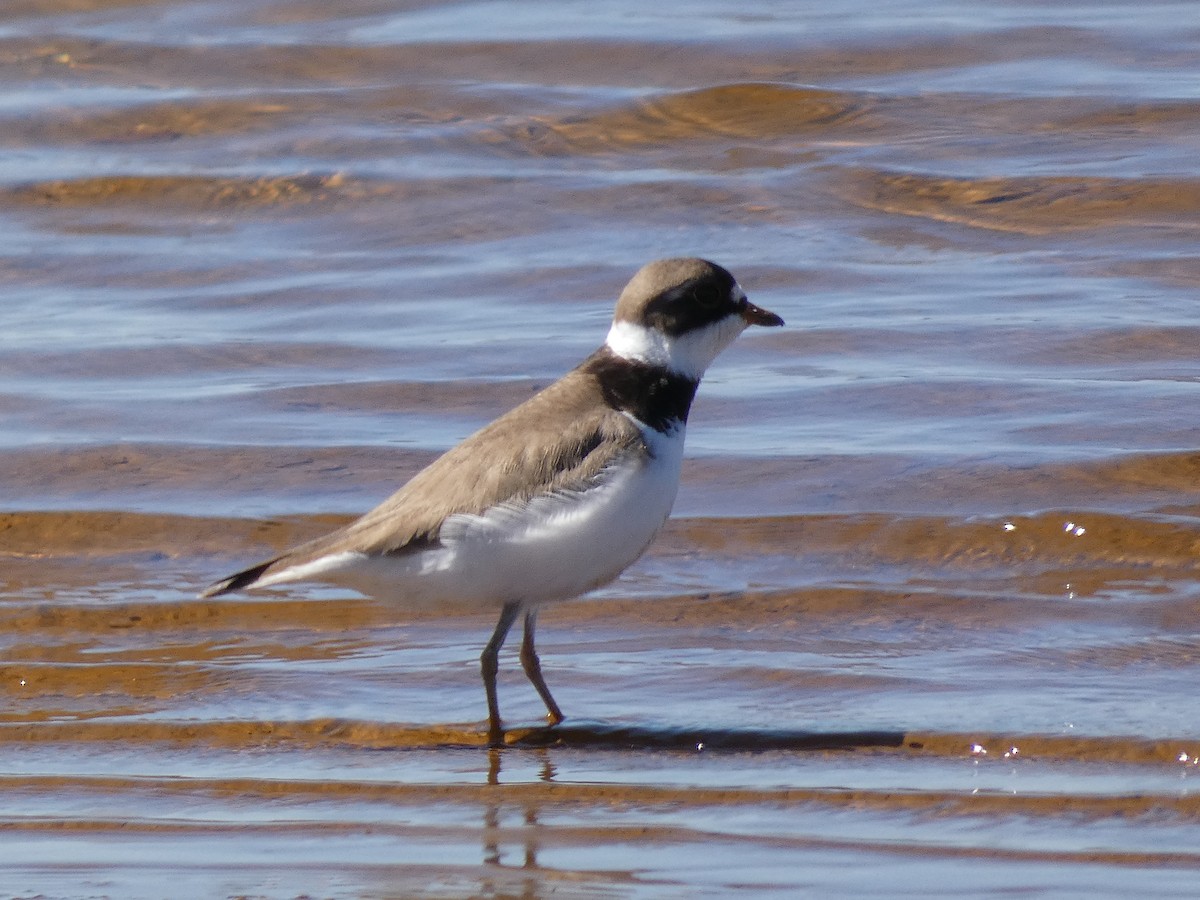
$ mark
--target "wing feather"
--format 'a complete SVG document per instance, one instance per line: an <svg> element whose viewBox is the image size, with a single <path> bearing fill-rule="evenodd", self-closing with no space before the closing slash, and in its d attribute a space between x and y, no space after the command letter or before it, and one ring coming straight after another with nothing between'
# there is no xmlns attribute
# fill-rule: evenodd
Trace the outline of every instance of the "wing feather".
<svg viewBox="0 0 1200 900"><path fill-rule="evenodd" d="M444 519L455 514L480 515L499 504L521 504L536 496L587 488L621 455L646 450L645 439L634 421L605 404L597 382L582 366L443 454L377 507L345 527L213 584L202 596L210 596L254 586L258 582L333 553L396 554L436 546Z"/></svg>

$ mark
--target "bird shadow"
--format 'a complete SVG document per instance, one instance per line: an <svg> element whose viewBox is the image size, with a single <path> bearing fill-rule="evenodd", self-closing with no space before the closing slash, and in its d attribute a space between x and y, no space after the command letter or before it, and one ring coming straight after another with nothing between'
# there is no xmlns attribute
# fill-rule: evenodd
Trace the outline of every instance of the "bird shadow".
<svg viewBox="0 0 1200 900"><path fill-rule="evenodd" d="M585 749L701 751L712 750L737 751L824 751L905 747L906 733L899 731L872 730L867 731L821 732L774 728L689 728L661 726L616 725L599 722L580 721L554 726L509 730L506 735L506 746L517 748L567 747Z"/></svg>

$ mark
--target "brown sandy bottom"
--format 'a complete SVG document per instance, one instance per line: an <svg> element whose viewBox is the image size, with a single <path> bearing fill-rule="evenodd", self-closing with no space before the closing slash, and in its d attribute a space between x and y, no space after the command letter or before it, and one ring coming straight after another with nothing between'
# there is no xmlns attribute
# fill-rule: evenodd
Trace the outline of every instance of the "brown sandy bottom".
<svg viewBox="0 0 1200 900"><path fill-rule="evenodd" d="M1013 738L994 736L993 757L964 753L962 735L908 735L897 749L804 750L738 751L663 748L660 734L625 735L623 746L591 747L583 735L605 731L582 725L563 746L495 751L461 747L470 734L315 724L312 743L292 740L302 729L258 730L223 750L195 731L142 744L137 735L39 741L37 753L62 774L6 774L1 865L15 896L323 896L716 896L733 890L780 897L806 891L868 892L885 880L897 894L960 895L962 891L1114 891L1183 897L1192 890L1199 858L1193 841L1196 799L1174 793L1158 747L1131 747L1130 762L1090 753L1086 742L1031 742L1028 757L1000 751ZM9 772L38 766L6 739L0 749ZM861 737L828 736L847 745ZM789 736L762 731L778 744Z"/></svg>
<svg viewBox="0 0 1200 900"><path fill-rule="evenodd" d="M1124 4L976 4L971 17L936 1L919 12L853 0L834 5L602 4L573 24L547 6L295 0L11 0L0 5L0 146L12 163L0 172L0 495L0 898L682 897L875 895L1196 896L1200 877L1199 455L1195 452L1197 173L1194 28ZM367 510L443 449L574 365L602 339L616 290L647 257L698 253L729 265L756 301L783 314L790 327L742 338L714 368L697 398L677 518L635 569L589 601L543 610L538 638L548 680L569 718L553 730L507 647L499 691L510 743L486 750L478 657L495 615L397 608L314 587L202 602L200 586Z"/></svg>
<svg viewBox="0 0 1200 900"><path fill-rule="evenodd" d="M400 617L385 605L318 589L203 602L191 592L234 554L268 553L345 519L300 516L273 522L147 514L69 511L9 514L0 519L5 564L1 680L10 701L0 719L3 889L18 897L661 897L869 892L945 896L998 891L1190 895L1200 866L1196 701L1170 688L1195 679L1193 540L1185 528L1114 514L1090 519L1097 542L1063 531L1058 513L1006 523L932 516L813 516L676 520L639 572L596 599L546 610L540 635L546 674L570 717L558 728L539 727L536 699L506 655L500 698L509 726L506 749L486 749L476 659L491 617L427 612ZM754 568L775 585L698 593L686 588ZM1061 593L1062 578L1076 583L1076 598Z"/></svg>

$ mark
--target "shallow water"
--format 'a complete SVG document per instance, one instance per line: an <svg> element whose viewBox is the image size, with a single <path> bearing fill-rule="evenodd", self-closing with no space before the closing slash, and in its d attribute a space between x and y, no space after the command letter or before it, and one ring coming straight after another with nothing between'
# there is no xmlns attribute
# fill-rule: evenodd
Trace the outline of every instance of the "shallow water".
<svg viewBox="0 0 1200 900"><path fill-rule="evenodd" d="M344 11L301 0L10 0L0 12L0 678L9 701L0 717L0 886L14 897L764 896L1029 892L1045 896L1194 896L1200 867L1200 570L1200 447L1196 427L1200 193L1197 27L1191 3L776 3L751 12L742 4L359 3ZM645 260L679 254L708 256L730 267L755 301L787 319L786 329L747 333L710 371L694 409L677 515L642 562L591 600L545 610L538 636L548 680L570 719L550 733L513 656L502 658L501 700L514 745L485 751L477 658L492 620L397 610L320 587L201 602L194 593L209 581L363 512L449 445L569 369L602 339L616 292Z"/></svg>

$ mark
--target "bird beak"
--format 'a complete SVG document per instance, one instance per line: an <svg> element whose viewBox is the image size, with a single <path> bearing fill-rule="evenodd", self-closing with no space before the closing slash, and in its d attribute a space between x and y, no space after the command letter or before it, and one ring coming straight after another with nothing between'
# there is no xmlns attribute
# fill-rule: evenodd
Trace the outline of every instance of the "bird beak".
<svg viewBox="0 0 1200 900"><path fill-rule="evenodd" d="M751 303L744 298L739 307L739 312L744 321L749 325L755 325L771 327L784 325L784 320L776 314L761 308Z"/></svg>

